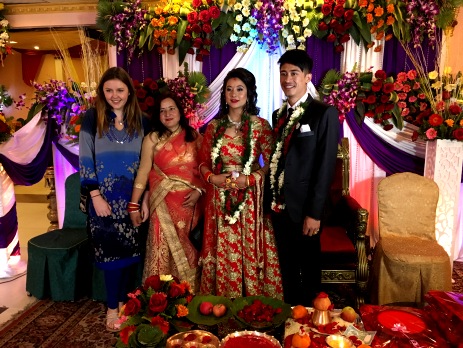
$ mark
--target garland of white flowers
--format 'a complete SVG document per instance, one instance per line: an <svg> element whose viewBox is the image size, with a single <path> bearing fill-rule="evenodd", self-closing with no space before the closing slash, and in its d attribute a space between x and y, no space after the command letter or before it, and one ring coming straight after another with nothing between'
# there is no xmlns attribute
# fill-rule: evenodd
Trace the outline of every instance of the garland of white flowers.
<svg viewBox="0 0 463 348"><path fill-rule="evenodd" d="M276 144L275 150L272 155L270 163L270 185L272 192L273 199L272 197L271 209L275 211L284 209L286 204L277 204L276 194L280 192L284 182L284 168L278 177L278 187L276 187L276 174L278 169L278 165L280 158L282 154L282 149L284 145L284 141L292 129L294 124L301 118L307 107L309 103L302 103L295 109L291 116ZM278 121L282 115L283 111L287 109L287 102L284 102L281 108L278 110L276 119L278 125Z"/></svg>
<svg viewBox="0 0 463 348"><path fill-rule="evenodd" d="M247 118L244 123L248 122L247 142L243 158L245 161L242 173L246 176L251 174L252 165L254 161L254 150L255 140L253 136L253 130L252 123L248 115L243 114L242 118ZM216 168L223 140L224 132L220 131L221 127L225 127L229 121L224 118L218 126L214 143L211 151L212 167L212 171ZM248 188L245 188L244 198L236 208L230 215L225 214L225 219L230 224L234 224L238 219L242 210L244 209L248 194ZM227 197L229 194L228 190L220 189L220 194L219 192L221 206L225 207Z"/></svg>

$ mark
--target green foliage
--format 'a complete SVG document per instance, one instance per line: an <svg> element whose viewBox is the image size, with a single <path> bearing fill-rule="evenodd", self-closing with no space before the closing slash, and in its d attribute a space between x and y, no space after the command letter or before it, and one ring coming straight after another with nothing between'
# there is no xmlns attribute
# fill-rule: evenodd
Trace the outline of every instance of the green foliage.
<svg viewBox="0 0 463 348"><path fill-rule="evenodd" d="M322 81L320 85L320 87L318 91L322 100L324 96L325 96L329 95L332 90L337 88L337 83L343 75L340 72L335 69L332 69L327 72Z"/></svg>
<svg viewBox="0 0 463 348"><path fill-rule="evenodd" d="M99 0L97 7L97 15L96 24L98 28L102 31L102 35L105 41L114 46L116 43L114 39L114 27L111 21L111 17L118 13L122 12L125 5L126 5L123 1Z"/></svg>

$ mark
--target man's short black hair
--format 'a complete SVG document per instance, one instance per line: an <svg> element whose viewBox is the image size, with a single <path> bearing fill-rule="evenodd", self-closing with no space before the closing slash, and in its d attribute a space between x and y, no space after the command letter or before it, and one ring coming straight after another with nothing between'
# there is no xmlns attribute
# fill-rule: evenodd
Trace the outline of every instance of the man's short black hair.
<svg viewBox="0 0 463 348"><path fill-rule="evenodd" d="M313 61L311 57L305 51L297 49L293 49L285 52L280 58L278 62L281 66L286 63L294 65L300 68L302 72L308 73L312 72L313 65Z"/></svg>

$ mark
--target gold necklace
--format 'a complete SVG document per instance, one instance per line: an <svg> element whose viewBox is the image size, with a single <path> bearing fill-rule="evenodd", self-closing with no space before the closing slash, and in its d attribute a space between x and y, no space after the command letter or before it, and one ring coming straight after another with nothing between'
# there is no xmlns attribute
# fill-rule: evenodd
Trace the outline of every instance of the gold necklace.
<svg viewBox="0 0 463 348"><path fill-rule="evenodd" d="M234 121L229 117L231 116L227 115L229 122L234 126L235 130L235 134L237 134L241 127L242 123L241 119L240 121Z"/></svg>

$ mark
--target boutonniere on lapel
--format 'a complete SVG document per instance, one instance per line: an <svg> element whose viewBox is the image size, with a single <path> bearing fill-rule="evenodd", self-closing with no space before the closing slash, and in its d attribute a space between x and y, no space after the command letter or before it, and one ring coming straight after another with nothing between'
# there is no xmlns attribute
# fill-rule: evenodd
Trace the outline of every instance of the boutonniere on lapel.
<svg viewBox="0 0 463 348"><path fill-rule="evenodd" d="M291 137L292 134L295 128L298 128L302 125L298 122L304 113L310 103L305 102L296 107L295 109L283 130L278 136L275 148L270 160L270 184L273 197L271 205L272 210L279 212L285 208L281 191L284 180L284 165L281 161L283 157L282 154L286 155ZM276 117L277 124L279 124L279 120L286 115L287 103L286 101L279 110ZM279 184L275 184L277 180Z"/></svg>

